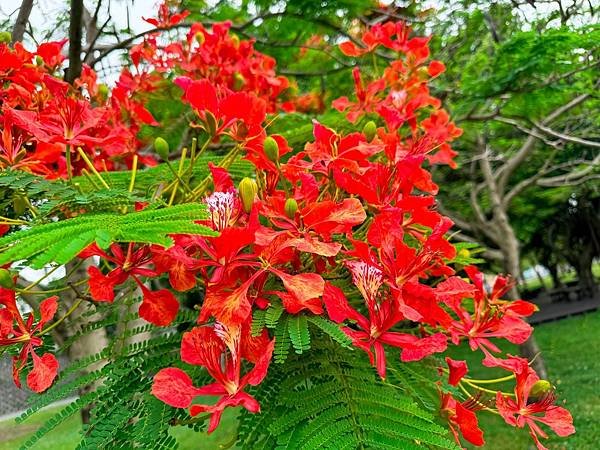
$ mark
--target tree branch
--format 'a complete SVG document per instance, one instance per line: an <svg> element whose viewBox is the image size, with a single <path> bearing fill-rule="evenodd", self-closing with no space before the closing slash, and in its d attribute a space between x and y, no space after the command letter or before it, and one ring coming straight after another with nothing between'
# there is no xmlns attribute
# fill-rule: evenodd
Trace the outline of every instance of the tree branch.
<svg viewBox="0 0 600 450"><path fill-rule="evenodd" d="M533 135L529 135L521 147L514 156L509 159L497 172L498 178L498 189L500 192L504 192L509 178L512 174L523 162L531 153L534 149L537 137ZM540 123L545 126L552 122L566 112L582 103L591 96L587 93L585 94L581 94L565 104L557 108L545 117Z"/></svg>
<svg viewBox="0 0 600 450"><path fill-rule="evenodd" d="M585 161L586 167L574 170L566 174L552 177L542 178L536 181L538 185L548 187L553 187L579 184L594 179L600 178L600 174L595 174L592 172L600 166L600 153L591 161ZM584 163L581 161L579 165Z"/></svg>
<svg viewBox="0 0 600 450"><path fill-rule="evenodd" d="M32 9L34 1L32 0L23 0L20 8L19 9L19 13L11 34L11 40L12 44L22 41L26 30L26 26L30 16Z"/></svg>
<svg viewBox="0 0 600 450"><path fill-rule="evenodd" d="M575 143L580 145L595 148L600 148L600 142L591 141L577 137L558 132L540 123L534 121L533 123L536 128L545 133L551 136L555 137L564 141L569 142Z"/></svg>

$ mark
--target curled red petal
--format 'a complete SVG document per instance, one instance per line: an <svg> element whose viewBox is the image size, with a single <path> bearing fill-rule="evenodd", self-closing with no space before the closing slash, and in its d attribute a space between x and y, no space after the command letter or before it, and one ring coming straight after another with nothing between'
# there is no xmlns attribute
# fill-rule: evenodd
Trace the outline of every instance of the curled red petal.
<svg viewBox="0 0 600 450"><path fill-rule="evenodd" d="M33 352L31 352L33 360L33 368L27 376L27 385L32 391L39 393L44 391L51 386L57 374L59 365L58 361L54 355L47 353L39 357Z"/></svg>
<svg viewBox="0 0 600 450"><path fill-rule="evenodd" d="M40 317L39 326L43 325L53 318L58 308L57 299L58 301L58 296L53 296L43 300L40 304Z"/></svg>
<svg viewBox="0 0 600 450"><path fill-rule="evenodd" d="M168 289L163 289L156 291L150 291L146 289L143 289L143 300L139 308L139 315L145 320L158 326L166 326L172 323L176 316L179 308L179 303L173 294Z"/></svg>
<svg viewBox="0 0 600 450"><path fill-rule="evenodd" d="M192 380L187 373L180 369L176 368L166 368L159 371L154 378L151 392L158 399L171 406L179 408L186 408L190 406L193 399L203 392L194 386Z"/></svg>
<svg viewBox="0 0 600 450"><path fill-rule="evenodd" d="M454 360L448 357L445 358L445 359L449 369L449 385L457 386L460 380L465 376L468 371L468 369L466 361L460 361Z"/></svg>

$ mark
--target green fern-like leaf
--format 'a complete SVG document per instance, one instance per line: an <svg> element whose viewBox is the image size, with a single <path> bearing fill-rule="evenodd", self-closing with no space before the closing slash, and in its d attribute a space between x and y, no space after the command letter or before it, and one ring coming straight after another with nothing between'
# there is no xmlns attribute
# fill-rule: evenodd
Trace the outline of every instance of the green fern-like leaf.
<svg viewBox="0 0 600 450"><path fill-rule="evenodd" d="M50 263L66 264L86 247L95 241L104 249L112 242L136 242L154 244L169 247L174 241L167 235L180 233L206 235L216 235L213 231L207 227L194 223L207 217L204 205L192 203L161 209L152 209L126 214L107 213L103 214L90 214L62 221L36 226L10 234L0 239L0 265L17 260L26 260L34 268L41 268Z"/></svg>
<svg viewBox="0 0 600 450"><path fill-rule="evenodd" d="M339 449L343 448L354 449L458 449L457 445L449 438L447 429L436 423L433 414L415 402L410 393L394 384L381 381L363 354L342 349L330 342L311 349L310 359L303 355L290 356L285 365L272 365L268 377L254 394L261 403L263 414L255 415L243 412L239 429L240 437L238 444L241 448L254 449L256 442L260 443L259 448L285 450ZM435 389L432 382L429 387Z"/></svg>

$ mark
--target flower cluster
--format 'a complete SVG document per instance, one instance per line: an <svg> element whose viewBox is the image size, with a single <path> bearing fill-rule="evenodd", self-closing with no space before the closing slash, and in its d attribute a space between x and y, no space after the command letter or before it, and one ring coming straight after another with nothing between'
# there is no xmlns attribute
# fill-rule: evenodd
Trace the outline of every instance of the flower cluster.
<svg viewBox="0 0 600 450"><path fill-rule="evenodd" d="M50 177L78 174L86 167L85 156L100 170L111 170L130 163L133 156L139 153L143 143L136 136L142 124L158 125L142 102L131 99L138 85L131 83L127 87L122 76L118 86L108 99L106 86L97 84L97 77L93 70L85 65L81 75L72 86L57 77L64 59L62 52L66 41L42 43L35 52L28 52L19 42L12 48L5 44L0 44L0 83L6 86L0 93L0 125L2 136L0 143L0 169L24 170ZM153 157L142 157L142 161L151 164L155 161Z"/></svg>
<svg viewBox="0 0 600 450"><path fill-rule="evenodd" d="M428 38L410 37L411 29L401 23L379 23L364 33L361 47L347 42L339 47L349 57L361 57L382 47L399 55L379 78L367 80L359 68L354 69L355 99L343 97L332 103L357 130L343 133L315 120L312 139L302 148L292 148L283 136L268 132L268 114L275 111L288 81L274 73L274 61L229 33L231 24L215 24L210 31L200 24L192 25L184 41L159 46L158 31L180 24L187 14L172 15L163 7L157 19L147 19L158 28L130 51L136 76L125 69L110 98L94 106L77 91L51 75L61 62L60 43L37 51L43 62L32 66L33 55L17 45L14 50L0 45L0 77L11 86L3 91L3 165L44 172L54 164L61 171L75 146L93 156L93 163L113 167L114 157L135 154L140 123L153 124L153 117L130 93L142 86L151 91L158 73L175 72L181 75L173 81L196 116L189 125L200 130L207 143L226 142L232 149L225 161L241 156L252 163L255 173L236 185L225 167L211 164L212 192L203 183L190 189L189 198L202 198L211 216L204 222L216 232L215 236L175 235L170 248L147 244L113 244L106 250L94 244L78 256L100 258L106 267L89 266L88 292L94 301L114 302L116 288L127 283L143 292L139 316L158 326L169 326L180 306L172 291L185 292L199 286L203 288L197 324L183 334L180 352L183 363L204 367L214 382L198 388L185 370L168 366L154 375L152 394L170 406L189 409L189 414L210 413L209 433L218 426L224 408L240 405L254 414L260 410L259 402L244 390L265 380L275 344L267 329L251 331L253 311L281 305L286 314L321 315L340 325L355 347L365 352L381 379L386 379L390 347L399 348L401 362L418 361L466 340L472 351L482 351L484 366L505 368L516 382L515 393L497 392L488 402L477 380L467 378L466 362L447 359L449 384L462 387L468 397L464 400L440 387L441 409L458 441L461 435L476 446L484 442L475 411L496 410L510 426L528 427L539 449L542 422L562 436L574 432L570 413L554 404L555 396L524 359L503 355L493 340L504 339L517 345L527 340L533 330L524 319L536 310L530 302L503 300L511 284L508 278L498 276L491 290L486 289L482 273L472 266L458 269L453 263L457 252L446 236L453 224L436 209L435 195L438 190L427 167L436 164L455 165L450 143L462 134L429 91L427 83L444 71L443 63L429 60ZM27 384L38 392L50 386L58 366L52 354L36 355L46 323L56 312L56 298L43 301L37 324L32 314L25 322L15 305L14 289L0 290L0 345L23 344L20 354L15 359L15 382L29 355L34 359ZM84 86L94 102L101 97L91 70L75 83ZM151 290L146 281L167 275L170 288ZM193 402L201 394L219 397L213 406ZM37 143L36 151L17 158L32 139ZM25 82L37 87L22 95Z"/></svg>

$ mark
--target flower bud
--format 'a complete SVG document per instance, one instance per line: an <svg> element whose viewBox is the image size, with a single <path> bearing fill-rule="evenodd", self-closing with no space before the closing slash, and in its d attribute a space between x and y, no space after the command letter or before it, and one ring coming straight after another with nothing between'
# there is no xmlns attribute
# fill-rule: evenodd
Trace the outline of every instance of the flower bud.
<svg viewBox="0 0 600 450"><path fill-rule="evenodd" d="M205 118L204 122L206 126L205 128L208 134L212 137L216 136L217 130L217 120L213 114L209 111L205 111Z"/></svg>
<svg viewBox="0 0 600 450"><path fill-rule="evenodd" d="M362 131L366 138L368 142L371 142L376 135L377 131L377 127L374 121L369 121L364 126Z"/></svg>
<svg viewBox="0 0 600 450"><path fill-rule="evenodd" d="M471 254L470 250L466 248L463 248L458 251L457 256L461 257L462 258L468 258L472 255Z"/></svg>
<svg viewBox="0 0 600 450"><path fill-rule="evenodd" d="M0 33L0 44L7 44L11 42L12 36L11 38L11 33L7 31L3 31L1 32Z"/></svg>
<svg viewBox="0 0 600 450"><path fill-rule="evenodd" d="M197 32L194 37L197 43L201 45L205 42L206 39L204 33L200 32Z"/></svg>
<svg viewBox="0 0 600 450"><path fill-rule="evenodd" d="M238 72L235 72L233 76L233 90L238 91L242 89L246 82L246 80L242 74Z"/></svg>
<svg viewBox="0 0 600 450"><path fill-rule="evenodd" d="M236 49L238 48L240 44L240 40L238 36L234 34L235 35L231 35L231 41L233 45Z"/></svg>
<svg viewBox="0 0 600 450"><path fill-rule="evenodd" d="M19 216L23 215L27 209L28 209L29 205L28 201L22 196L18 195L18 196L13 197L13 208L15 213Z"/></svg>
<svg viewBox="0 0 600 450"><path fill-rule="evenodd" d="M37 66L43 66L45 64L44 60L41 56L37 55L35 58L35 62Z"/></svg>
<svg viewBox="0 0 600 450"><path fill-rule="evenodd" d="M277 141L273 137L269 136L264 140L263 146L265 154L269 160L275 163L279 160L279 147Z"/></svg>
<svg viewBox="0 0 600 450"><path fill-rule="evenodd" d="M9 270L8 270L4 268L0 268L0 287L2 287L8 289L12 289L15 287L14 280Z"/></svg>
<svg viewBox="0 0 600 450"><path fill-rule="evenodd" d="M285 203L284 207L284 211L287 217L293 220L298 209L298 205L296 200L293 198L288 198Z"/></svg>
<svg viewBox="0 0 600 450"><path fill-rule="evenodd" d="M550 382L542 379L537 381L532 387L529 394L529 397L539 398L553 391L555 389Z"/></svg>
<svg viewBox="0 0 600 450"><path fill-rule="evenodd" d="M246 213L250 213L255 197L258 192L258 186L255 180L245 177L240 181L238 189L242 203L243 209Z"/></svg>
<svg viewBox="0 0 600 450"><path fill-rule="evenodd" d="M157 153L162 159L166 161L168 159L169 153L170 151L168 142L163 138L161 137L157 137L154 141L154 148Z"/></svg>
<svg viewBox="0 0 600 450"><path fill-rule="evenodd" d="M99 84L98 87L98 92L103 99L105 99L107 98L109 93L109 89L107 85L105 84Z"/></svg>

